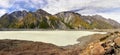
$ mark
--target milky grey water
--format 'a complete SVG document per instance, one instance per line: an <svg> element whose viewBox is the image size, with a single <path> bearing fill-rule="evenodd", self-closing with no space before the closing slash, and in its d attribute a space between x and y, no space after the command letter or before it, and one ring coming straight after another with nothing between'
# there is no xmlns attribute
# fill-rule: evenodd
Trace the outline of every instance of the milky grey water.
<svg viewBox="0 0 120 55"><path fill-rule="evenodd" d="M38 41L49 43L50 43L60 46L72 45L78 43L76 40L81 37L84 36L85 36L97 33L104 34L106 33L104 32L97 32L83 31L0 31L0 39L12 39L23 40Z"/></svg>

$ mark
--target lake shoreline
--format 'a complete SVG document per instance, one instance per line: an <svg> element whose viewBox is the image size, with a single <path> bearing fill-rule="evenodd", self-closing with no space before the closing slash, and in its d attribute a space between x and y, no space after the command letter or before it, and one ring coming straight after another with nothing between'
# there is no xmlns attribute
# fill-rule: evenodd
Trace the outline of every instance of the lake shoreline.
<svg viewBox="0 0 120 55"><path fill-rule="evenodd" d="M12 29L4 28L0 28L0 31L86 31L99 32L111 32L120 31L120 29Z"/></svg>
<svg viewBox="0 0 120 55"><path fill-rule="evenodd" d="M102 33L100 34L105 33L107 32L99 32L85 31L2 31L0 32L1 36L0 34L0 39L14 39L21 40L36 41L40 41L48 43L52 43L60 46L72 45L78 43L77 40L79 38L85 36L91 35L97 33Z"/></svg>
<svg viewBox="0 0 120 55"><path fill-rule="evenodd" d="M80 43L75 44L71 45L63 46L59 46L54 44L43 42L34 41L22 40L6 39L4 39L0 40L0 55L2 54L5 55L9 55L9 54L13 55L20 54L18 55L24 54L22 55L36 54L49 55L53 54L58 55L84 55L93 54L91 55L96 54L98 55L103 54L101 55L106 54L115 54L119 55L119 52L116 51L119 51L119 47L115 47L118 46L120 46L119 44L120 36L120 32L117 32L117 31L113 33L100 34L96 34L85 36L81 38L78 39L78 40ZM112 52L112 53L110 52L114 50L116 52ZM88 40L87 42L82 40L87 40ZM96 51L99 50L103 52ZM81 43L85 43L85 45L83 44ZM82 41L83 41L84 42L80 42ZM116 44L113 44L114 43ZM84 46L81 46L82 45ZM106 46L107 45L109 46ZM109 49L106 49L107 48Z"/></svg>

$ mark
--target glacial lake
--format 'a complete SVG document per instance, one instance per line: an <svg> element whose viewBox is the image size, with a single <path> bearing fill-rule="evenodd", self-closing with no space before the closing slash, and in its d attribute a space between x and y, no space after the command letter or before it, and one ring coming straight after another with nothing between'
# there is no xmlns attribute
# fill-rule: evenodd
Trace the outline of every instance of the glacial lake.
<svg viewBox="0 0 120 55"><path fill-rule="evenodd" d="M84 31L0 31L0 39L8 39L19 40L23 40L36 41L40 42L39 41L41 42L50 43L60 46L72 45L78 43L77 40L79 38L84 36L91 35L97 33L104 34L107 32L98 32Z"/></svg>

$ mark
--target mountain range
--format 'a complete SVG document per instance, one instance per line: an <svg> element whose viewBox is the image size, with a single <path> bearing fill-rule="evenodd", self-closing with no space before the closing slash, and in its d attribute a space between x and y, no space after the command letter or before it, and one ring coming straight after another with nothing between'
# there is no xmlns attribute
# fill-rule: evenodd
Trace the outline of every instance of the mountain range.
<svg viewBox="0 0 120 55"><path fill-rule="evenodd" d="M0 28L6 28L21 29L111 29L120 28L120 23L119 23L114 20L105 18L99 15L87 16L81 15L81 14L70 11L61 12L54 15L51 14L41 9L36 10L38 11L33 12L29 12L24 10L22 11L16 11L9 14L7 13L2 16L1 15L0 22Z"/></svg>

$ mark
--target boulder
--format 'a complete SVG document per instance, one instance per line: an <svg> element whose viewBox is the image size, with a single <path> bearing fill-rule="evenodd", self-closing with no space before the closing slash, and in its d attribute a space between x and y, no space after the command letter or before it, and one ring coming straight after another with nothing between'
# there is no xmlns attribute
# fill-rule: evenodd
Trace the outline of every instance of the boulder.
<svg viewBox="0 0 120 55"><path fill-rule="evenodd" d="M91 55L104 55L105 51L103 47L102 47L100 43L95 43L92 49L91 50Z"/></svg>
<svg viewBox="0 0 120 55"><path fill-rule="evenodd" d="M114 39L115 44L118 46L120 46L120 37L118 37Z"/></svg>

